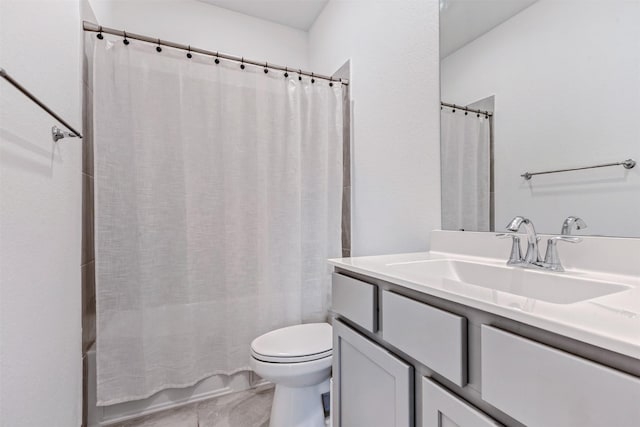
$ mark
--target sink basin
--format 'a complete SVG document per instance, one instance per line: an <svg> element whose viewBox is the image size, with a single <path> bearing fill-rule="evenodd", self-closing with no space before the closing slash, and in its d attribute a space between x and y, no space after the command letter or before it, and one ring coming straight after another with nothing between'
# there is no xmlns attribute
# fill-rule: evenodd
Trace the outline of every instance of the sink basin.
<svg viewBox="0 0 640 427"><path fill-rule="evenodd" d="M600 280L568 273L558 273L541 271L483 263L448 259L440 259L387 264L398 276L408 280L441 286L445 289L453 286L457 287L469 285L512 294L524 297L556 304L569 304L595 298L631 289L627 285Z"/></svg>

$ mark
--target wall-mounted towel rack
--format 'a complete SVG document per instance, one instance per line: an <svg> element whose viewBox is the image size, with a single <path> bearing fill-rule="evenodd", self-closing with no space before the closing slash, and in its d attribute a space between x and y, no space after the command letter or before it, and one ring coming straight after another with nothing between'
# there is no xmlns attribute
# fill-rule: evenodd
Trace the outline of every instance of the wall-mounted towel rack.
<svg viewBox="0 0 640 427"><path fill-rule="evenodd" d="M82 135L71 126L64 120L24 87L10 76L3 68L0 68L0 77L2 77L27 97L39 106L45 111L68 129L70 131L65 131L55 126L51 127L52 138L54 142L66 137L75 137L82 138Z"/></svg>
<svg viewBox="0 0 640 427"><path fill-rule="evenodd" d="M530 180L534 175L538 175L556 173L573 171L614 166L622 166L626 169L631 169L635 167L636 161L632 159L628 159L621 162L617 162L601 164L590 166L571 168L554 170L537 172L526 172L520 176L526 180Z"/></svg>

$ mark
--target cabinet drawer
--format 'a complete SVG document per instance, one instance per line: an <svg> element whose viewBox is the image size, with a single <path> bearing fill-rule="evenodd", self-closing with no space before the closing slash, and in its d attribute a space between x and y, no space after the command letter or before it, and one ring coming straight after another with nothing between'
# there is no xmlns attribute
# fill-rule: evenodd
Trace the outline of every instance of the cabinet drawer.
<svg viewBox="0 0 640 427"><path fill-rule="evenodd" d="M635 377L553 348L483 324L481 331L481 351L482 399L528 426L598 427L605 426L640 426L640 378Z"/></svg>
<svg viewBox="0 0 640 427"><path fill-rule="evenodd" d="M377 330L376 286L345 276L339 274L333 273L332 284L332 310L361 326L367 330L373 332Z"/></svg>
<svg viewBox="0 0 640 427"><path fill-rule="evenodd" d="M464 386L467 381L467 340L466 319L450 313L390 292L384 291L382 295L382 333L384 340L401 350L439 374L460 386Z"/></svg>
<svg viewBox="0 0 640 427"><path fill-rule="evenodd" d="M422 427L497 427L501 425L485 414L458 397L452 394L445 389L428 378L422 377Z"/></svg>

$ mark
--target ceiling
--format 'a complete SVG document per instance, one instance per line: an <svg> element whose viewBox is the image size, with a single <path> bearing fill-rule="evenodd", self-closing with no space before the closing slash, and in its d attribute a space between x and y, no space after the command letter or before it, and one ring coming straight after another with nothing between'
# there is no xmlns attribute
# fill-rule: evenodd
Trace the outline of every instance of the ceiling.
<svg viewBox="0 0 640 427"><path fill-rule="evenodd" d="M445 57L509 19L537 1L538 0L440 0L440 58Z"/></svg>
<svg viewBox="0 0 640 427"><path fill-rule="evenodd" d="M309 30L324 7L329 0L200 0L202 1L223 8L258 18L266 20L305 31Z"/></svg>

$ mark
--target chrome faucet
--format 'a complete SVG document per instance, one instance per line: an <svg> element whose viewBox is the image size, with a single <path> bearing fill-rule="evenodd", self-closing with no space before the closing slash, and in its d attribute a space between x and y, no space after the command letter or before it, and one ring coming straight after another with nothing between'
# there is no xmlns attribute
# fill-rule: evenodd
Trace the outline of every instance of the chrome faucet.
<svg viewBox="0 0 640 427"><path fill-rule="evenodd" d="M573 216L568 216L563 223L561 231L561 235L572 235L573 229L580 230L588 227L587 225L581 218Z"/></svg>
<svg viewBox="0 0 640 427"><path fill-rule="evenodd" d="M511 252L507 265L519 266L525 268L534 268L560 272L565 271L560 261L557 248L557 242L562 241L570 243L578 243L582 241L582 238L568 236L571 232L574 226L578 229L586 228L586 223L581 219L577 217L569 217L564 222L562 230L563 235L551 237L547 241L547 246L544 261L540 258L538 243L540 239L537 235L533 224L530 220L521 216L516 216L507 226L507 230L511 233L501 233L496 236L502 238L511 237L513 241ZM527 239L528 243L526 255L522 258L520 250L520 239L517 233L523 225L527 234Z"/></svg>
<svg viewBox="0 0 640 427"><path fill-rule="evenodd" d="M521 216L517 216L506 226L507 230L516 234L523 225L527 234L527 250L524 258L520 264L525 267L535 265L540 266L541 260L542 262L539 252L538 243L539 239L536 233L535 228L531 220L528 219Z"/></svg>

